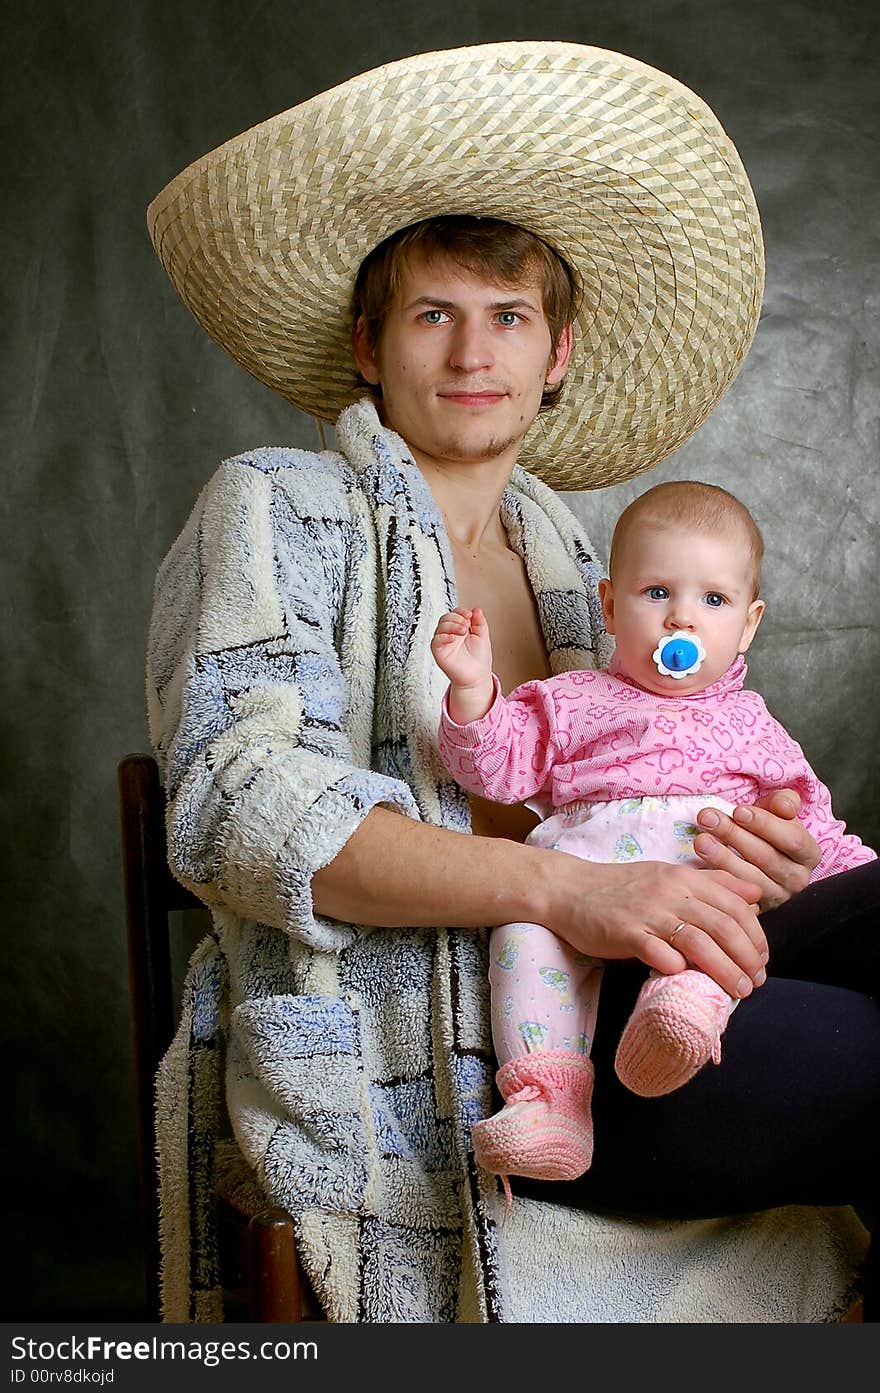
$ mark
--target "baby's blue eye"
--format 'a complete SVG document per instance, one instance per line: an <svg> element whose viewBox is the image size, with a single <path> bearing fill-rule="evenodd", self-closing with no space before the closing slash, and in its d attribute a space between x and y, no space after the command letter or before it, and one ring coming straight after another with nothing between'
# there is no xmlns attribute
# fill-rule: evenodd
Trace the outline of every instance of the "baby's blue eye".
<svg viewBox="0 0 880 1393"><path fill-rule="evenodd" d="M725 597L717 592L710 592L705 596L705 600L708 605L712 607L722 607L726 602Z"/></svg>
<svg viewBox="0 0 880 1393"><path fill-rule="evenodd" d="M667 599L669 597L669 593L665 586L653 586L648 588L647 594L650 599L660 601Z"/></svg>

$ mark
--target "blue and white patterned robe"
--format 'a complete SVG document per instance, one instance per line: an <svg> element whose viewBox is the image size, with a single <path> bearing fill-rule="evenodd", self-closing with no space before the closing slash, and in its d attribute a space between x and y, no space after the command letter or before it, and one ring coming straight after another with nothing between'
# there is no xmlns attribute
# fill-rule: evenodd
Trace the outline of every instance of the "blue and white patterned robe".
<svg viewBox="0 0 880 1393"><path fill-rule="evenodd" d="M342 453L266 448L226 461L209 483L159 572L149 649L148 692L151 733L167 789L169 858L176 875L213 908L215 932L192 960L180 1029L159 1073L158 1094L165 1316L176 1321L220 1318L211 1236L211 1135L217 1115L219 1040L226 1040L226 1098L236 1140L269 1196L294 1214L302 1263L327 1312L336 1321L481 1321L516 1318L493 1180L476 1169L469 1148L469 1126L490 1110L492 1069L484 932L446 928L381 930L321 919L312 912L310 877L334 857L372 807L383 803L412 818L469 833L468 799L443 770L434 738L445 681L428 649L438 617L456 603L452 559L439 510L400 437L383 428L367 399L344 411L336 429ZM608 655L589 544L571 514L548 488L518 468L502 501L503 525L528 569L553 671L603 664ZM518 1200L520 1217L558 1208Z"/></svg>

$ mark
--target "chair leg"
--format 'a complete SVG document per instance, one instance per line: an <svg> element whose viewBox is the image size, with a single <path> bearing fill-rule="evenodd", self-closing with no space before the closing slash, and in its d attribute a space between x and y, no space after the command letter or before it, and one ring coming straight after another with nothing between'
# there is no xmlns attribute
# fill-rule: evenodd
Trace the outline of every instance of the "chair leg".
<svg viewBox="0 0 880 1393"><path fill-rule="evenodd" d="M248 1283L252 1320L261 1323L297 1323L302 1321L302 1294L296 1254L293 1224L289 1216L282 1211L269 1210L252 1218L248 1225Z"/></svg>

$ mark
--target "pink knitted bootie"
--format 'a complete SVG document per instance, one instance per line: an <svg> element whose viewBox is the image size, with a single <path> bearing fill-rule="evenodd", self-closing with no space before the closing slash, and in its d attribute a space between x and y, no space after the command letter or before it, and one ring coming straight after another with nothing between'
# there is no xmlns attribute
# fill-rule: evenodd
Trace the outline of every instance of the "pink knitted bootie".
<svg viewBox="0 0 880 1393"><path fill-rule="evenodd" d="M499 1176L515 1175L548 1180L576 1179L590 1167L594 1147L590 1106L594 1076L592 1062L584 1055L561 1050L531 1053L508 1062L498 1070L497 1084L506 1104L492 1117L476 1124L472 1130L475 1158L480 1167Z"/></svg>
<svg viewBox="0 0 880 1393"><path fill-rule="evenodd" d="M650 977L643 987L619 1042L615 1060L615 1070L618 1078L629 1090L642 1097L656 1097L672 1092L686 1083L711 1059L717 1064L721 1057L720 1037L726 1027L733 1001L708 975L695 970L687 969L674 975Z"/></svg>

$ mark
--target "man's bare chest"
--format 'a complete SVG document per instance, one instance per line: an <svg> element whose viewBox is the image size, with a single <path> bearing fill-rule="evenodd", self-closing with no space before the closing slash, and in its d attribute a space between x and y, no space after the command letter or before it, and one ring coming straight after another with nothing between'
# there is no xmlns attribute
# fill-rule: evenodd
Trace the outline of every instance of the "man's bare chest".
<svg viewBox="0 0 880 1393"><path fill-rule="evenodd" d="M541 629L536 602L521 558L512 551L493 552L489 558L475 558L463 548L453 544L453 550L459 605L483 608L488 621L492 640L493 666L506 695L524 681L548 677L550 672L545 640Z"/></svg>

